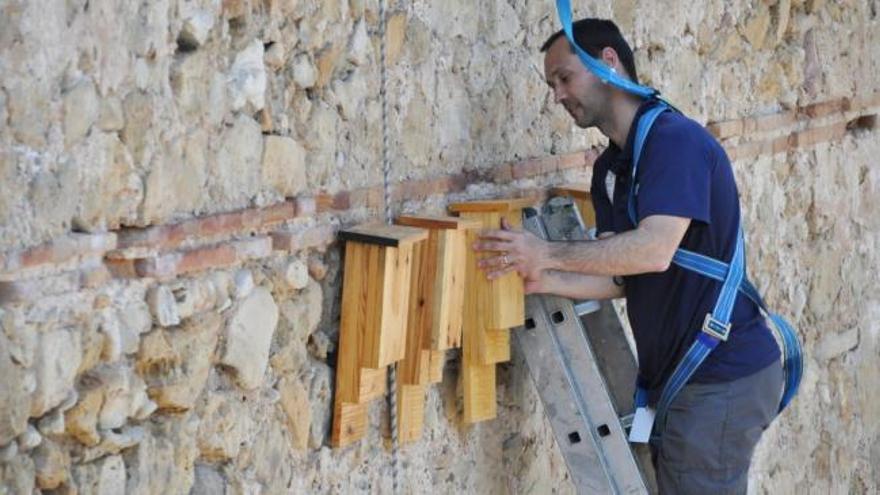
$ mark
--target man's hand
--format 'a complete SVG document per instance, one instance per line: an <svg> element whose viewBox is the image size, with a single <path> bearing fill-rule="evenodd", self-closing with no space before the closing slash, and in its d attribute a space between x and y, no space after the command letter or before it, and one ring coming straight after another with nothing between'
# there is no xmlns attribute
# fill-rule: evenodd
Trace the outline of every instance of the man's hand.
<svg viewBox="0 0 880 495"><path fill-rule="evenodd" d="M524 280L526 284L536 290L540 288L540 281L542 277L543 264L546 254L546 242L527 232L512 229L506 219L502 219L502 230L489 230L482 233L478 242L473 247L476 252L487 251L498 253L497 255L480 260L478 266L483 269L490 280L500 277L512 271L516 271Z"/></svg>

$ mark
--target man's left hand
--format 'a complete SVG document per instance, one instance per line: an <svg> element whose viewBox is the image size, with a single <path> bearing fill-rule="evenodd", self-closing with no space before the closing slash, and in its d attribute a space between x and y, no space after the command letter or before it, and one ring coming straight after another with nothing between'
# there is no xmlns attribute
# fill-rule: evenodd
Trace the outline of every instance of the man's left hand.
<svg viewBox="0 0 880 495"><path fill-rule="evenodd" d="M506 220L502 218L502 229L484 231L480 236L480 240L472 246L476 252L487 251L496 253L496 255L482 259L478 262L479 267L485 272L488 279L492 280L502 276L512 271L516 271L527 282L540 279L546 242L527 232L512 229Z"/></svg>

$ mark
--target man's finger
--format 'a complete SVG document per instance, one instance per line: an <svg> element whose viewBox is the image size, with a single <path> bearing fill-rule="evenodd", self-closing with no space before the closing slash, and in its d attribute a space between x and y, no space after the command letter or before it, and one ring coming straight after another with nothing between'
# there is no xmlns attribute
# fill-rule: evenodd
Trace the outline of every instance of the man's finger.
<svg viewBox="0 0 880 495"><path fill-rule="evenodd" d="M479 260L478 265L481 268L488 271L488 270L496 268L501 268L513 264L513 259L508 255L503 255L499 256L489 257Z"/></svg>
<svg viewBox="0 0 880 495"><path fill-rule="evenodd" d="M487 273L487 277L490 281L498 278L514 270L516 268L512 265L508 265L503 268L493 271Z"/></svg>
<svg viewBox="0 0 880 495"><path fill-rule="evenodd" d="M482 239L490 239L505 240L509 241L515 239L516 234L508 231L502 230L492 229L494 230L488 230L481 232L479 237Z"/></svg>
<svg viewBox="0 0 880 495"><path fill-rule="evenodd" d="M509 242L489 241L483 241L474 243L473 248L477 251L496 251L500 252L505 251L509 251L511 247Z"/></svg>

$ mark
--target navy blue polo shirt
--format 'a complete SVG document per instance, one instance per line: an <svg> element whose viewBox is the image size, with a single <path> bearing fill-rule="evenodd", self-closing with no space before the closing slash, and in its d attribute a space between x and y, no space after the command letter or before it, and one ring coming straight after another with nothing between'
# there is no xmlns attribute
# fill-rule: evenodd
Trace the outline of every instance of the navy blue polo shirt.
<svg viewBox="0 0 880 495"><path fill-rule="evenodd" d="M664 111L655 122L645 142L638 170L637 218L641 220L652 215L667 215L692 219L680 247L727 262L732 258L740 215L738 193L729 159L721 146L701 125L678 113ZM712 311L721 288L721 283L671 264L666 271L624 277L628 316L634 333L639 359L639 381L655 397L696 337L707 313ZM744 296L738 295L732 315L732 327L728 340L719 344L698 369L692 378L693 382L707 383L731 381L757 372L780 358L780 351L756 305ZM623 150L611 143L594 164L591 194L596 213L597 231L619 233L636 228L627 215L634 137L637 119L655 103L646 101L638 111Z"/></svg>

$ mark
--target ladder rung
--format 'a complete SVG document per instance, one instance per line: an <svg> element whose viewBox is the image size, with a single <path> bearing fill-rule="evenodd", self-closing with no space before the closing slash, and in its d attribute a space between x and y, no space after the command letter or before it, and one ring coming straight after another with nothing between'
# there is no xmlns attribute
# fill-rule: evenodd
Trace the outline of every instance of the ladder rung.
<svg viewBox="0 0 880 495"><path fill-rule="evenodd" d="M598 311L601 307L599 302L594 300L587 300L579 303L574 306L574 310L578 316L584 316L591 313Z"/></svg>

